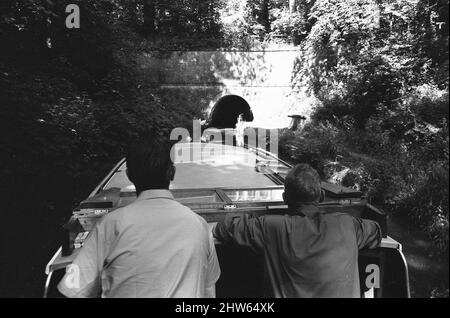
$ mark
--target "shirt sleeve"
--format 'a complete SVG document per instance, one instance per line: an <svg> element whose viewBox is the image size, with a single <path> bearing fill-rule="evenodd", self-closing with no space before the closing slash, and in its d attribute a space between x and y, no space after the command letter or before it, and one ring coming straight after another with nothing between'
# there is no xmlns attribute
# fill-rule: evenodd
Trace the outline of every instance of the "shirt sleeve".
<svg viewBox="0 0 450 318"><path fill-rule="evenodd" d="M264 217L252 217L247 214L240 215L230 214L226 216L224 220L218 223L214 230L214 236L220 241L225 243L228 242L232 242L242 246L250 247L256 252L260 251L264 246Z"/></svg>
<svg viewBox="0 0 450 318"><path fill-rule="evenodd" d="M208 264L206 282L206 288L210 288L211 287L216 283L220 276L221 272L219 263L216 251L213 237L212 233L208 228L209 238L209 247Z"/></svg>
<svg viewBox="0 0 450 318"><path fill-rule="evenodd" d="M377 222L365 219L358 218L354 218L358 248L360 249L367 248L371 249L379 246L382 238L381 229Z"/></svg>
<svg viewBox="0 0 450 318"><path fill-rule="evenodd" d="M101 224L97 224L95 228L91 231L79 253L72 263L66 269L66 273L58 285L58 290L64 295L71 298L87 298L100 296L101 292L101 275L105 253L104 251L105 235Z"/></svg>

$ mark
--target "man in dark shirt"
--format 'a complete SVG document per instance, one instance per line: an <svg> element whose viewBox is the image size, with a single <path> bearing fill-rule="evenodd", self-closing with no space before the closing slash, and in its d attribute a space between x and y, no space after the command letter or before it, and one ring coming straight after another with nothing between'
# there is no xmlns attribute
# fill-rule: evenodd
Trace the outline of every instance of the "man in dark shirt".
<svg viewBox="0 0 450 318"><path fill-rule="evenodd" d="M283 197L289 208L289 213L285 215L269 215L257 217L230 215L222 222L218 223L214 230L214 236L223 243L232 242L252 248L256 252L263 254L265 266L264 291L266 297L360 297L358 262L358 250L364 248L375 248L381 243L381 229L376 222L356 218L348 214L338 213L322 214L317 206L321 196L320 178L317 172L308 165L300 164L293 168L288 174L285 180L285 190Z"/></svg>

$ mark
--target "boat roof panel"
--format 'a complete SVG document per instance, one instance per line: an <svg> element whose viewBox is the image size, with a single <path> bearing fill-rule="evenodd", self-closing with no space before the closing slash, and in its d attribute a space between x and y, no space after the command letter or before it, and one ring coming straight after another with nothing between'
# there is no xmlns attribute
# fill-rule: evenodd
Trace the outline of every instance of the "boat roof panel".
<svg viewBox="0 0 450 318"><path fill-rule="evenodd" d="M243 148L211 143L185 143L183 144L176 144L173 150L174 158L176 169L175 179L171 184L171 189L237 188L259 188L272 187L277 185L274 181L256 167L262 165L284 171L290 168L273 158L268 158L263 154L256 153L256 151ZM120 188L122 192L132 192L136 190L133 185L126 176L126 163L124 163L105 185L104 189L108 189L114 187Z"/></svg>

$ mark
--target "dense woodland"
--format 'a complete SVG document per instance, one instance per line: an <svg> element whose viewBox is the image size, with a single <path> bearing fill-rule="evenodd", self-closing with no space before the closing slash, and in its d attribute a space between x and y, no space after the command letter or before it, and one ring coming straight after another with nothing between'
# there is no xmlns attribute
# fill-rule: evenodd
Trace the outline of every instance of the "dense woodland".
<svg viewBox="0 0 450 318"><path fill-rule="evenodd" d="M54 233L69 215L74 204L86 196L121 156L128 141L143 134L168 136L172 127L187 125L192 118L205 117L205 106L182 108L159 94L139 67L138 56L149 51L234 49L241 50L261 49L273 43L287 43L298 49L298 57L292 79L292 90L306 88L316 101L311 119L302 131L284 133L280 142L281 155L292 162L308 162L318 169L324 178L330 177L338 165L349 168L339 182L362 189L372 202L417 224L435 243L434 255L448 258L449 167L448 32L448 0L245 0L68 0L1 0L0 5L0 184L2 195L2 216L7 224L0 237L0 280L0 294L7 296L40 296L43 283L43 267L58 243ZM81 29L66 29L66 4L77 3L81 11ZM173 102L184 96L172 96Z"/></svg>

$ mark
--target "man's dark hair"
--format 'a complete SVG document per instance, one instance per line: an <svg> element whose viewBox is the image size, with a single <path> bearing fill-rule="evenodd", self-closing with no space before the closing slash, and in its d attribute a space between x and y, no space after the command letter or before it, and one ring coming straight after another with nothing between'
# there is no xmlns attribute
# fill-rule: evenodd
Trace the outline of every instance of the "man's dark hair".
<svg viewBox="0 0 450 318"><path fill-rule="evenodd" d="M172 143L162 139L157 139L150 138L146 139L141 139L129 145L126 156L127 168L127 173L129 178L134 184L138 193L150 189L168 189L173 173L173 163L170 156L171 147Z"/></svg>
<svg viewBox="0 0 450 318"><path fill-rule="evenodd" d="M316 170L306 164L299 164L290 170L285 179L285 201L290 206L295 206L304 203L308 203L319 202L321 195L321 184L320 177Z"/></svg>

